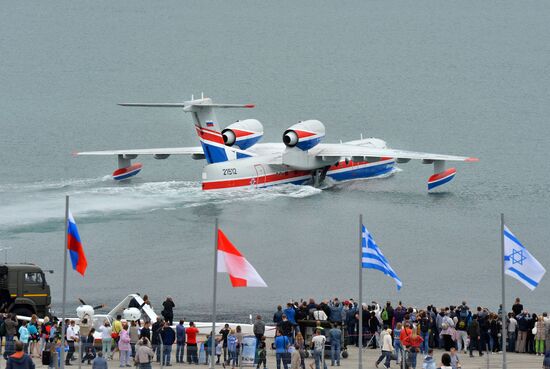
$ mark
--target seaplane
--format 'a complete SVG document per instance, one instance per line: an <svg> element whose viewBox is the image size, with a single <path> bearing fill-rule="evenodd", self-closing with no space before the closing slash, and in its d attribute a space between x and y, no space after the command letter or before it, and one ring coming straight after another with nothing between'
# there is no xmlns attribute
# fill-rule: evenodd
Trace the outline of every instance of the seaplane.
<svg viewBox="0 0 550 369"><path fill-rule="evenodd" d="M107 320L111 326L119 315L122 321L132 322L136 321L141 328L146 320L154 324L158 316L151 306L145 303L139 294L129 294L107 313L100 313L96 310L106 308L104 304L94 306L87 304L83 299L79 298L80 305L76 308L76 317L66 317L70 320L74 320L78 325L83 319L87 319L95 329L94 340L100 343L101 339L101 333L99 329ZM227 324L230 328L235 329L239 325L243 334L248 335L253 335L253 324L247 323L223 322L216 322L216 332L218 332ZM194 321L195 325L199 330L199 334L206 335L212 331L212 322L206 322ZM273 338L275 334L275 327L267 325L265 335L266 337ZM31 321L31 316L17 315L16 318L22 321ZM188 329L190 321L186 319L184 326ZM173 324L171 328L175 329L177 325ZM44 321L41 317L38 321L42 322ZM250 314L250 322L253 318Z"/></svg>
<svg viewBox="0 0 550 369"><path fill-rule="evenodd" d="M259 143L263 135L263 125L256 119L240 120L228 125L222 130L215 113L216 109L235 108L254 109L254 104L218 104L203 95L200 99L193 99L179 103L122 103L118 105L129 107L177 108L191 114L200 146L188 147L92 151L77 152L75 156L113 156L117 158L118 167L112 174L113 179L119 181L127 180L136 175L142 170L143 164L131 161L142 155L151 155L156 159L166 159L172 155L188 155L193 159L206 161L202 174L202 190L211 190L261 188L285 184L320 186L328 177L335 183L381 177L394 173L397 164L406 163L412 160L419 160L424 164L433 164L434 172L428 179L428 190L432 190L451 181L456 176L456 167L446 168L446 162L476 162L480 159L472 157L436 154L392 149L382 139L368 138L338 143L322 143L325 133L324 123L314 119L297 122L284 130L281 143Z"/></svg>
<svg viewBox="0 0 550 369"><path fill-rule="evenodd" d="M105 307L105 305L101 305L94 307L85 303L83 300L79 299L81 303L76 310L77 318L70 318L78 322L85 318L92 322L92 326L97 329L94 337L97 341L101 339L101 333L98 329L106 320L111 324L116 320L117 316L121 316L122 321L130 322L135 321L139 323L138 326L143 326L144 322L147 321L154 323L159 315L149 305L145 304L142 298L139 294L129 294L107 313L96 313L97 308ZM240 324L243 334L253 335L253 324L226 322L221 322L216 322L216 332L218 332L227 324L234 329ZM212 329L212 322L203 322L195 321L195 326L199 329L199 333L203 335L209 334ZM273 337L275 332L275 327L271 326L266 326L266 337ZM184 326L189 328L189 321L185 321ZM175 330L175 324L171 326Z"/></svg>

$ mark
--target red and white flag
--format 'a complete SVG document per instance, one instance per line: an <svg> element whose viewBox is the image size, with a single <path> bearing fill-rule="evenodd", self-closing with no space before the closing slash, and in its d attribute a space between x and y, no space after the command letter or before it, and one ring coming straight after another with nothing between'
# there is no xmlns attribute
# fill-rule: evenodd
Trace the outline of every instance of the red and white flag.
<svg viewBox="0 0 550 369"><path fill-rule="evenodd" d="M231 283L233 287L267 287L267 285L255 269L229 240L222 231L221 229L218 229L218 248L217 273L228 273Z"/></svg>

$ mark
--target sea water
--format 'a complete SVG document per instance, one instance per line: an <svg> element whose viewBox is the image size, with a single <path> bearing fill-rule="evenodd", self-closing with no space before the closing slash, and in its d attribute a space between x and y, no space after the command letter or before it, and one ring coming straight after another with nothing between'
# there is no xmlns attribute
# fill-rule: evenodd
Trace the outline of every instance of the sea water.
<svg viewBox="0 0 550 369"><path fill-rule="evenodd" d="M403 289L397 293L393 280L376 271L365 270L363 283L366 300L403 302L417 306L467 303L497 309L500 302L500 212L505 214L507 224L545 267L550 265L547 245L549 217L548 171L550 96L549 2L540 1L526 3L491 1L431 1L405 2L350 1L250 2L112 1L5 2L0 13L0 248L6 248L8 262L34 262L55 273L46 275L52 288L54 310L61 310L64 195L69 195L89 263L85 278L71 272L68 281L68 302L75 307L80 296L90 303L114 305L130 292L148 293L158 311L166 294L174 296L177 314L197 319L210 313L215 217L223 230L270 285L264 289L232 289L225 275L219 275L219 313L235 319L247 319L249 313L272 311L277 304L300 298L356 298L358 285L358 218L359 214L403 282ZM393 148L480 157L479 164L456 164L456 180L430 194L425 187L433 167L415 162L399 165L400 171L387 178L317 188L289 186L268 189L213 193L200 191L202 161L176 155L162 161L140 156L145 169L130 182L114 183L108 176L116 167L115 157L72 157L73 150L198 146L190 116L176 109L135 109L116 106L120 102L180 102L202 92L221 103L256 103L256 110L220 110L217 115L222 125L244 118L258 118L265 126L264 142L280 142L284 129L302 119L320 119L327 127L326 143L358 139L360 134L382 138ZM532 312L548 309L550 286L547 275L534 293L507 277L508 304L518 295Z"/></svg>

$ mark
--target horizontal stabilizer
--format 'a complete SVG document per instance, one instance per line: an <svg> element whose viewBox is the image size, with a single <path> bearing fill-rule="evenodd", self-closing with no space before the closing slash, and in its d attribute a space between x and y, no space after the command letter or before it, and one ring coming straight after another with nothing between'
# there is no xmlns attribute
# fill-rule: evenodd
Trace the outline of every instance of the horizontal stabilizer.
<svg viewBox="0 0 550 369"><path fill-rule="evenodd" d="M124 156L133 155L188 155L203 154L202 147L198 146L196 147L163 148L140 149L116 150L93 151L83 152L76 152L75 155L78 156L94 156L117 155L126 155Z"/></svg>
<svg viewBox="0 0 550 369"><path fill-rule="evenodd" d="M203 103L197 103L194 101L187 101L189 102L177 103L119 103L118 106L135 107L150 107L173 108L200 107L223 108L253 108L256 106L253 104L225 104Z"/></svg>

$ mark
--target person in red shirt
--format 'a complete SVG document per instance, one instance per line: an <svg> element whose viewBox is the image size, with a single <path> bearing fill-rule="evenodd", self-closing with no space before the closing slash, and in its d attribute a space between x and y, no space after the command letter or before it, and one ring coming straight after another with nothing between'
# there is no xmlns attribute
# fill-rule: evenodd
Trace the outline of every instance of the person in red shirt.
<svg viewBox="0 0 550 369"><path fill-rule="evenodd" d="M199 331L195 326L194 322L189 322L189 328L186 329L187 356L187 363L193 363L198 364L197 345L197 335Z"/></svg>
<svg viewBox="0 0 550 369"><path fill-rule="evenodd" d="M409 354L408 353L411 368L416 369L417 353L419 350L419 348L423 341L422 337L418 336L416 329L407 328L404 328L401 333L401 341L404 346L408 348ZM404 331L408 332L403 336Z"/></svg>
<svg viewBox="0 0 550 369"><path fill-rule="evenodd" d="M411 326L409 322L405 322L404 324L404 328L401 330L400 335L400 340L403 346L405 346L405 344L404 343L408 336L409 337L412 333L412 331Z"/></svg>

